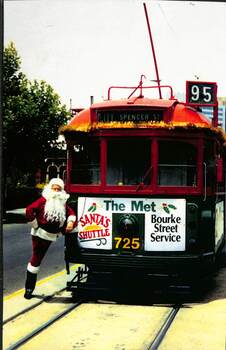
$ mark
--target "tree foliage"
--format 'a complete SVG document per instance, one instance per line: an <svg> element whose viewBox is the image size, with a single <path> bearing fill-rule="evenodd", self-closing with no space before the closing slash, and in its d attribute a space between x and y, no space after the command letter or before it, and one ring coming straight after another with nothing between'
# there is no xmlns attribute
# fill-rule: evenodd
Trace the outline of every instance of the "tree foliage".
<svg viewBox="0 0 226 350"><path fill-rule="evenodd" d="M6 176L11 178L14 182L21 181L24 175L33 175L36 169L42 167L45 158L51 156L58 151L57 145L58 132L59 126L66 124L68 113L65 106L61 104L59 97L52 87L44 81L39 82L35 79L33 82L29 81L21 71L21 60L13 43L11 43L4 49L3 58L3 170Z"/></svg>

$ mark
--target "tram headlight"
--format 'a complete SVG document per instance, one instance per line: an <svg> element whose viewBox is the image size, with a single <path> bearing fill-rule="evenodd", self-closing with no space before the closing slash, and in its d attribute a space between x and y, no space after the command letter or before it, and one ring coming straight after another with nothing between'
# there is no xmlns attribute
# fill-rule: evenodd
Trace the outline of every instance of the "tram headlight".
<svg viewBox="0 0 226 350"><path fill-rule="evenodd" d="M134 215L130 214L123 214L119 220L118 225L118 230L121 235L123 235L127 236L132 235L137 232L138 228L138 224L137 219Z"/></svg>
<svg viewBox="0 0 226 350"><path fill-rule="evenodd" d="M194 203L188 203L187 206L187 238L188 248L190 248L190 249L196 246L197 245L198 237L198 205L197 205Z"/></svg>
<svg viewBox="0 0 226 350"><path fill-rule="evenodd" d="M190 238L189 241L189 247L194 247L196 245L197 241L195 238Z"/></svg>

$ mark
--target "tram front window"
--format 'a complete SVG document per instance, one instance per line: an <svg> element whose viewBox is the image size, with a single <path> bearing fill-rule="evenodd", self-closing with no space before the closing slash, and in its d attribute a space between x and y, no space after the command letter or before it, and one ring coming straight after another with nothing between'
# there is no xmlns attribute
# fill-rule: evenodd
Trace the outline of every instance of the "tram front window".
<svg viewBox="0 0 226 350"><path fill-rule="evenodd" d="M144 139L137 139L110 140L108 141L107 150L107 185L136 185L142 182L146 185L150 183L150 173L151 163L150 148L151 150L150 140Z"/></svg>
<svg viewBox="0 0 226 350"><path fill-rule="evenodd" d="M158 177L158 185L163 186L197 186L197 149L193 144L180 141L161 141L159 144L159 154Z"/></svg>
<svg viewBox="0 0 226 350"><path fill-rule="evenodd" d="M72 183L77 184L100 184L100 144L98 140L94 140L87 142L83 142L73 145L72 158L71 181Z"/></svg>

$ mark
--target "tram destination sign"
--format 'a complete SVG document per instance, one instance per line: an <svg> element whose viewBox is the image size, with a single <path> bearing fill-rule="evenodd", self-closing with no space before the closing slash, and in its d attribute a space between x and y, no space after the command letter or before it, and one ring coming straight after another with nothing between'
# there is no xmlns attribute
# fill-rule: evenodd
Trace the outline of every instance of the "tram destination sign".
<svg viewBox="0 0 226 350"><path fill-rule="evenodd" d="M113 122L120 122L124 123L129 122L139 123L146 122L159 122L163 120L163 110L151 109L153 110L109 110L97 111L97 121L100 122L106 123Z"/></svg>
<svg viewBox="0 0 226 350"><path fill-rule="evenodd" d="M214 82L192 81L186 81L186 102L188 105L203 106L216 106L217 102L217 84Z"/></svg>

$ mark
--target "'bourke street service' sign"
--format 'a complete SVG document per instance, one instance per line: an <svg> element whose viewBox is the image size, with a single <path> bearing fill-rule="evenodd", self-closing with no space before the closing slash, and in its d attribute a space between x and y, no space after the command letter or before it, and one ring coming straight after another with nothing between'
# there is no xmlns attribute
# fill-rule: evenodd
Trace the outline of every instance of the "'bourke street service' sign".
<svg viewBox="0 0 226 350"><path fill-rule="evenodd" d="M123 198L101 198L79 197L78 202L78 238L80 246L85 248L110 250L117 251L185 251L185 223L186 203L185 199L167 199Z"/></svg>

